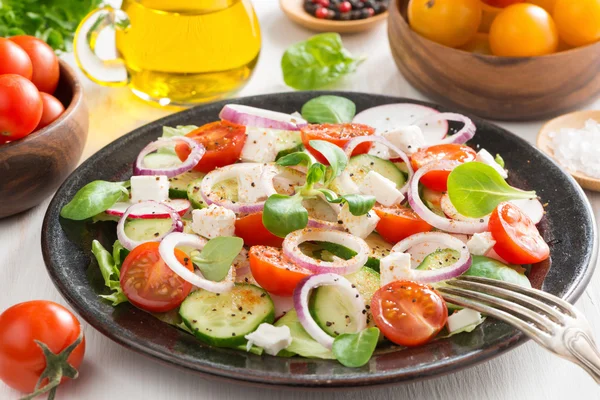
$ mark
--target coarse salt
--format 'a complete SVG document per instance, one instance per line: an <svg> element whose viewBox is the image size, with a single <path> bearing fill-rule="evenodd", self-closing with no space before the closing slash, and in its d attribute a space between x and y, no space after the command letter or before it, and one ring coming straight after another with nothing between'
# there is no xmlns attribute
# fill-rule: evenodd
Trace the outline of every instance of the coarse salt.
<svg viewBox="0 0 600 400"><path fill-rule="evenodd" d="M548 135L551 140L550 144L556 159L560 164L571 172L579 172L594 178L600 178L600 124L593 119L589 119L585 124L583 129L564 128L557 132L550 132Z"/></svg>

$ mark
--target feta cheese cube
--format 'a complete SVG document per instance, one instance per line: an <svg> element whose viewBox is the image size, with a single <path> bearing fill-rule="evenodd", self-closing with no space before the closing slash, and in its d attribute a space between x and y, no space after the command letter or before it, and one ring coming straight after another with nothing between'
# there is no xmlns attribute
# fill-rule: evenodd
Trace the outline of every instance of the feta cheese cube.
<svg viewBox="0 0 600 400"><path fill-rule="evenodd" d="M493 168L505 179L509 176L506 170L496 162L494 157L485 149L481 149L477 154L476 161L490 166Z"/></svg>
<svg viewBox="0 0 600 400"><path fill-rule="evenodd" d="M348 204L345 203L338 215L338 220L342 221L343 225L347 232L364 239L373 232L380 219L375 212L371 210L367 214L359 216L355 216L350 212Z"/></svg>
<svg viewBox="0 0 600 400"><path fill-rule="evenodd" d="M474 310L466 308L455 312L447 318L447 325L449 333L457 333L460 331L465 331L470 332L478 325L484 321L484 319L480 313Z"/></svg>
<svg viewBox="0 0 600 400"><path fill-rule="evenodd" d="M152 200L152 201L163 202L169 199L169 182L167 176L132 176L130 181L131 183L131 201L135 203Z"/></svg>
<svg viewBox="0 0 600 400"><path fill-rule="evenodd" d="M258 163L252 164L248 164L248 170L245 174L238 177L238 197L240 202L247 203L254 203L260 200L265 200L267 196L261 181L261 177L263 170L263 164Z"/></svg>
<svg viewBox="0 0 600 400"><path fill-rule="evenodd" d="M335 183L337 190L342 194L357 194L361 192L358 186L352 179L347 172L343 172L340 176L336 178Z"/></svg>
<svg viewBox="0 0 600 400"><path fill-rule="evenodd" d="M371 195L375 197L377 202L388 207L398 204L404 200L404 196L397 188L395 183L375 171L370 170L359 187L361 193Z"/></svg>
<svg viewBox="0 0 600 400"><path fill-rule="evenodd" d="M286 325L277 327L273 325L265 323L261 323L255 331L245 336L248 341L247 346L247 352L254 345L262 347L267 354L275 356L282 350L289 346L292 342L291 330Z"/></svg>
<svg viewBox="0 0 600 400"><path fill-rule="evenodd" d="M485 232L483 233L476 233L468 240L467 244L470 254L482 256L489 252L493 247L496 243L492 236L491 232Z"/></svg>
<svg viewBox="0 0 600 400"><path fill-rule="evenodd" d="M382 136L384 137L397 147L408 155L411 155L421 148L427 145L425 138L420 128L415 125L411 125L397 128L383 133Z"/></svg>
<svg viewBox="0 0 600 400"><path fill-rule="evenodd" d="M410 272L411 268L411 256L407 253L393 252L380 260L380 271L381 287L391 282L399 280L407 279L407 272Z"/></svg>
<svg viewBox="0 0 600 400"><path fill-rule="evenodd" d="M210 239L220 236L234 236L236 216L234 212L225 208L212 204L207 208L193 210L192 215L192 230L199 235L204 237Z"/></svg>
<svg viewBox="0 0 600 400"><path fill-rule="evenodd" d="M277 154L282 150L292 148L301 142L299 132L273 129L250 127L246 127L246 133L247 137L241 153L241 159L245 162L252 162L263 163L275 161Z"/></svg>

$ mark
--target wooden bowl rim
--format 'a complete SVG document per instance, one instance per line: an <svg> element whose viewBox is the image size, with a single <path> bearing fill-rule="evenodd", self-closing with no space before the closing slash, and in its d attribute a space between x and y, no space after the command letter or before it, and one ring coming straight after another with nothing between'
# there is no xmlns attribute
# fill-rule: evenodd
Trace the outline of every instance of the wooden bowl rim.
<svg viewBox="0 0 600 400"><path fill-rule="evenodd" d="M366 30L372 26L374 26L388 18L389 10L374 16L364 19L344 21L318 19L306 12L300 13L296 12L295 8L288 6L293 1L300 2L303 0L279 0L279 4L285 15L293 21L303 26L308 29L315 30L315 28L309 25L317 26L321 29L334 31L340 33L357 33ZM289 16L293 15L295 19ZM335 29L340 29L339 32Z"/></svg>
<svg viewBox="0 0 600 400"><path fill-rule="evenodd" d="M554 57L555 58L572 55L571 53L592 51L594 47L594 51L598 51L600 46L600 41L583 46L572 48L558 52L541 56L519 57L513 57L489 55L486 54L474 53L458 48L449 47L433 41L425 37L420 35L412 29L400 11L398 4L400 0L390 0L389 15L389 21L398 21L406 27L410 33L411 37L411 40L415 41L415 36L427 42L432 45L441 49L447 49L447 51L456 51L471 56L498 62L503 62L509 60L513 61L516 59L525 61L528 60L544 58L545 59Z"/></svg>
<svg viewBox="0 0 600 400"><path fill-rule="evenodd" d="M70 118L83 101L84 96L82 86L77 77L73 69L63 60L59 58L60 73L65 75L67 81L72 87L73 94L70 103L63 113L55 121L38 131L34 132L23 138L0 146L0 152L6 150L15 149L22 145L26 145L30 142L42 137L43 137L53 134L53 128L64 121Z"/></svg>
<svg viewBox="0 0 600 400"><path fill-rule="evenodd" d="M538 149L553 159L558 164L565 169L565 171L575 178L581 186L589 190L600 191L600 179L591 177L578 172L573 172L565 167L554 157L554 153L548 145L547 141L549 140L548 135L550 131L550 126L556 123L560 120L578 116L584 114L588 114L592 112L597 112L600 118L600 110L582 110L564 114L554 118L546 122L539 131L536 140L536 144Z"/></svg>

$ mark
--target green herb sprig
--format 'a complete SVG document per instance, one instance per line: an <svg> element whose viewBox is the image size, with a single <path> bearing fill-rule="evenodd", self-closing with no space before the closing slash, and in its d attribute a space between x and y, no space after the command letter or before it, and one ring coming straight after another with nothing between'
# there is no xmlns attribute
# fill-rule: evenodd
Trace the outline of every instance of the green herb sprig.
<svg viewBox="0 0 600 400"><path fill-rule="evenodd" d="M95 216L105 211L117 202L124 197L128 198L129 193L127 188L131 185L129 181L121 182L111 182L98 180L89 183L79 190L70 202L63 207L60 214L64 218L75 220L84 220Z"/></svg>
<svg viewBox="0 0 600 400"><path fill-rule="evenodd" d="M191 252L191 260L198 267L205 278L217 282L223 280L227 275L230 268L234 260L243 248L243 239L236 237L215 237L207 242L201 252L195 251Z"/></svg>

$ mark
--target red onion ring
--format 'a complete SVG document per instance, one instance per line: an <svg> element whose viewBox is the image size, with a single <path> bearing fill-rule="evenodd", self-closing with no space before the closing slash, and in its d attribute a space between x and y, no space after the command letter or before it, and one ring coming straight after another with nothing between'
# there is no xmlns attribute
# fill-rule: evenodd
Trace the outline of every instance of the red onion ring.
<svg viewBox="0 0 600 400"><path fill-rule="evenodd" d="M220 112L219 117L223 120L250 127L285 130L292 131L297 131L309 124L304 119L288 114L237 104L226 104Z"/></svg>
<svg viewBox="0 0 600 400"><path fill-rule="evenodd" d="M159 203L155 201L146 201L131 205L123 214L119 220L117 227L117 235L118 239L123 246L130 251L139 245L146 242L159 242L165 238L168 235L174 232L183 232L183 223L179 214L173 209L163 203ZM124 227L129 214L136 211L137 209L150 207L150 206L154 207L163 214L167 214L172 220L172 225L169 231L166 233L146 241L136 241L131 239L126 235Z"/></svg>
<svg viewBox="0 0 600 400"><path fill-rule="evenodd" d="M205 153L206 150L204 146L185 136L176 136L169 138L160 138L157 140L148 144L139 154L134 164L134 170L133 175L165 175L170 178L191 170L197 165ZM179 165L167 168L155 169L144 167L144 160L145 156L161 148L169 145L173 142L177 142L178 141L185 143L189 146L191 151L186 160Z"/></svg>
<svg viewBox="0 0 600 400"><path fill-rule="evenodd" d="M390 154L390 158L399 159L403 161L406 165L408 172L408 178L406 184L401 188L399 190L403 195L407 193L411 179L414 173L414 171L412 167L408 156L400 149L385 138L381 136L362 136L351 139L345 146L344 150L349 159L350 158L355 148L360 144L366 142L375 142L380 143L386 145L390 149L397 154L397 157L393 157Z"/></svg>
<svg viewBox="0 0 600 400"><path fill-rule="evenodd" d="M303 279L294 290L294 304L299 320L303 327L310 336L326 348L331 349L335 338L330 336L320 328L310 313L309 308L309 300L312 289L322 286L331 285L335 286L341 290L347 295L349 303L353 306L354 310L352 317L357 320L357 332L364 330L367 325L366 319L365 304L363 299L358 290L346 279L342 276L332 273L313 275Z"/></svg>
<svg viewBox="0 0 600 400"><path fill-rule="evenodd" d="M175 255L175 248L179 246L188 246L201 251L208 241L196 235L181 233L171 233L162 240L159 246L159 253L162 259L172 271L186 281L199 288L215 293L223 293L231 290L234 286L233 268L230 267L228 274L224 280L219 282L211 281L205 278L199 270L193 272L189 270L181 264Z"/></svg>
<svg viewBox="0 0 600 400"><path fill-rule="evenodd" d="M487 229L487 223L485 219L480 219L475 222L471 221L461 221L449 219L438 215L433 212L424 204L419 195L418 185L421 178L427 173L435 170L450 171L460 164L459 162L446 160L442 161L434 162L429 163L422 167L415 173L410 182L410 186L407 195L410 206L422 219L434 227L446 232L455 233L469 234L485 232Z"/></svg>
<svg viewBox="0 0 600 400"><path fill-rule="evenodd" d="M472 258L465 244L461 240L443 232L426 232L412 235L398 243L392 248L392 252L405 252L413 246L431 242L433 251L441 245L445 248L450 248L459 251L460 255L459 259L451 265L443 268L432 270L418 270L410 268L399 271L403 275L405 279L426 283L433 283L453 278L463 274L469 269L472 263ZM398 273L398 269L394 270Z"/></svg>
<svg viewBox="0 0 600 400"><path fill-rule="evenodd" d="M470 118L460 114L454 113L446 113L432 114L425 117L418 121L418 124L421 125L431 120L437 120L435 121L444 120L464 123L464 126L459 131L452 135L447 135L446 137L435 144L446 144L450 143L463 144L467 142L474 137L476 131L476 127Z"/></svg>
<svg viewBox="0 0 600 400"><path fill-rule="evenodd" d="M283 244L283 252L293 263L312 272L317 274L333 272L337 273L341 275L346 275L357 271L367 262L370 251L370 248L364 240L360 238L345 232L315 228L307 228L292 232L285 237ZM315 259L306 255L300 250L299 245L307 241L318 241L334 243L354 250L357 254L348 260L329 262Z"/></svg>

